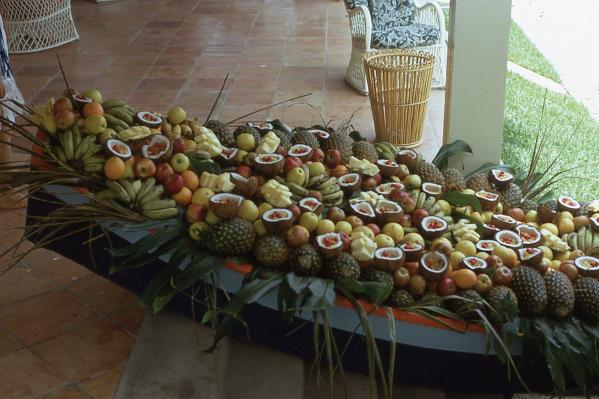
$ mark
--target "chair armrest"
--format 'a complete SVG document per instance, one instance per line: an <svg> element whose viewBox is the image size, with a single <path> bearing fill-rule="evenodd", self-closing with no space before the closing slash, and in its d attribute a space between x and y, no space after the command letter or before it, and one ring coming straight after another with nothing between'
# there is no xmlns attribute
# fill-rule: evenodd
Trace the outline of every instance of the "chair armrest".
<svg viewBox="0 0 599 399"><path fill-rule="evenodd" d="M439 31L440 42L444 41L447 37L444 14L439 4L433 0L415 0L415 10L414 21L415 23L431 25L437 27Z"/></svg>
<svg viewBox="0 0 599 399"><path fill-rule="evenodd" d="M361 48L366 50L370 50L370 46L372 33L372 24L369 9L365 6L359 5L348 11L352 41L353 46Z"/></svg>

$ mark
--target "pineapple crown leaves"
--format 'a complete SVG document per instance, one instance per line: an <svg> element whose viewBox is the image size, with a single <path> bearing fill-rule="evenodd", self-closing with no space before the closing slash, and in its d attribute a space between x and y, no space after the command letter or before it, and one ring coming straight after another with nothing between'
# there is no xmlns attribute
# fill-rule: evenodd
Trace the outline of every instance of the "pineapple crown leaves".
<svg viewBox="0 0 599 399"><path fill-rule="evenodd" d="M447 168L449 159L451 157L463 153L468 153L472 154L472 150L470 146L465 142L459 139L451 143L444 144L439 150L432 162L438 169L442 171Z"/></svg>

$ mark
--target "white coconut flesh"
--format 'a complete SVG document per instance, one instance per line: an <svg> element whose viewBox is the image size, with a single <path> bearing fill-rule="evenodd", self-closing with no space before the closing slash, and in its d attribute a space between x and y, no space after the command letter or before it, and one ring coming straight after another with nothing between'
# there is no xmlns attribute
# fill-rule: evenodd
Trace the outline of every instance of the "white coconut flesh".
<svg viewBox="0 0 599 399"><path fill-rule="evenodd" d="M442 191L442 186L438 185L439 184L431 183L427 182L422 185L422 190L427 193L434 194L440 194Z"/></svg>
<svg viewBox="0 0 599 399"><path fill-rule="evenodd" d="M141 111L137 113L137 118L142 121L148 123L158 125L162 123L162 118L151 112L145 111Z"/></svg>
<svg viewBox="0 0 599 399"><path fill-rule="evenodd" d="M599 269L599 259L594 257L588 256L581 256L575 260L575 263L577 267L582 268L588 270L594 270Z"/></svg>
<svg viewBox="0 0 599 399"><path fill-rule="evenodd" d="M375 216L374 210L370 204L366 202L359 202L351 205L351 206L356 212L369 216Z"/></svg>
<svg viewBox="0 0 599 399"><path fill-rule="evenodd" d="M316 210L320 207L322 203L316 198L312 197L308 197L300 200L299 205L299 206L307 209L312 212Z"/></svg>
<svg viewBox="0 0 599 399"><path fill-rule="evenodd" d="M485 201L493 202L497 200L498 200L499 196L498 194L489 192L484 190L479 190L481 191L476 192L476 196L481 199Z"/></svg>
<svg viewBox="0 0 599 399"><path fill-rule="evenodd" d="M170 148L170 141L164 136L158 135L154 135L148 144L144 145L142 148L142 152L144 157L153 159L158 158L168 152Z"/></svg>
<svg viewBox="0 0 599 399"><path fill-rule="evenodd" d="M385 248L380 248L375 251L375 257L379 259L398 260L402 258L403 257L403 253L400 248L392 247L383 247Z"/></svg>
<svg viewBox="0 0 599 399"><path fill-rule="evenodd" d="M476 247L478 249L482 251L491 251L496 247L498 246L498 243L494 241L490 240L481 240L477 242Z"/></svg>
<svg viewBox="0 0 599 399"><path fill-rule="evenodd" d="M424 247L423 246L417 243L403 243L400 248L405 252L416 251L420 250Z"/></svg>
<svg viewBox="0 0 599 399"><path fill-rule="evenodd" d="M350 173L339 177L338 181L340 185L345 186L349 186L357 184L359 180L359 174L355 173Z"/></svg>
<svg viewBox="0 0 599 399"><path fill-rule="evenodd" d="M210 197L210 201L214 203L231 204L238 206L240 205L244 198L241 196L233 194L223 193L218 193L220 194L215 194Z"/></svg>
<svg viewBox="0 0 599 399"><path fill-rule="evenodd" d="M238 150L237 148L223 148L220 155L227 159L231 159L232 158L237 154Z"/></svg>
<svg viewBox="0 0 599 399"><path fill-rule="evenodd" d="M289 149L288 154L292 156L304 156L308 154L312 151L312 148L309 146L301 144L297 144L295 145L294 145Z"/></svg>
<svg viewBox="0 0 599 399"><path fill-rule="evenodd" d="M434 232L442 231L446 229L447 229L447 222L444 220L438 217L432 216L427 216L429 217L426 217L422 220L422 224L423 228L427 230L427 231Z"/></svg>
<svg viewBox="0 0 599 399"><path fill-rule="evenodd" d="M107 148L114 154L119 157L129 157L132 155L130 147L122 141L117 139L109 139L106 143Z"/></svg>
<svg viewBox="0 0 599 399"><path fill-rule="evenodd" d="M519 255L521 260L528 260L541 253L543 251L537 248L525 248L523 249L519 249Z"/></svg>
<svg viewBox="0 0 599 399"><path fill-rule="evenodd" d="M319 245L323 248L330 249L335 249L341 247L343 243L340 233L327 233L317 236L317 241Z"/></svg>
<svg viewBox="0 0 599 399"><path fill-rule="evenodd" d="M292 212L290 210L281 208L274 208L264 212L263 217L266 220L275 222L280 221L284 221L291 220L293 216Z"/></svg>
<svg viewBox="0 0 599 399"><path fill-rule="evenodd" d="M386 200L379 200L377 204L376 205L376 210L377 212L382 214L387 213L398 213L402 211L402 210L401 206L394 202Z"/></svg>
<svg viewBox="0 0 599 399"><path fill-rule="evenodd" d="M499 181L507 181L513 178L513 175L505 171L498 169L494 170L492 170L492 173L496 180L497 179Z"/></svg>
<svg viewBox="0 0 599 399"><path fill-rule="evenodd" d="M390 160L385 159L381 159L377 161L377 165L378 164L382 166L394 167L398 167L400 165L395 162Z"/></svg>
<svg viewBox="0 0 599 399"><path fill-rule="evenodd" d="M311 129L307 132L314 134L314 135L323 139L326 139L330 137L330 135L329 133L319 129Z"/></svg>
<svg viewBox="0 0 599 399"><path fill-rule="evenodd" d="M519 225L516 229L523 243L533 243L541 240L541 235L539 231L535 228L531 226L523 225Z"/></svg>
<svg viewBox="0 0 599 399"><path fill-rule="evenodd" d="M467 265L469 268L474 269L483 269L487 267L487 265L485 261L476 257L472 256L468 256L470 257L466 257L463 259L463 263Z"/></svg>
<svg viewBox="0 0 599 399"><path fill-rule="evenodd" d="M519 235L511 231L501 231L496 233L495 237L496 241L502 245L510 247L517 247L521 246L523 242Z"/></svg>
<svg viewBox="0 0 599 399"><path fill-rule="evenodd" d="M425 268L434 272L438 272L444 270L447 266L448 261L445 257L438 253L432 252L428 252L423 255L421 259L422 263Z"/></svg>
<svg viewBox="0 0 599 399"><path fill-rule="evenodd" d="M279 162L283 159L283 156L279 154L260 154L262 155L258 155L255 159L255 162L263 164L273 164Z"/></svg>
<svg viewBox="0 0 599 399"><path fill-rule="evenodd" d="M90 98L86 96L80 95L74 95L73 97L77 102L84 103L91 103L93 100Z"/></svg>
<svg viewBox="0 0 599 399"><path fill-rule="evenodd" d="M570 209L579 209L580 205L577 201L570 197L566 196L561 196L558 198L558 202L564 206Z"/></svg>
<svg viewBox="0 0 599 399"><path fill-rule="evenodd" d="M398 155L402 156L406 156L412 159L416 158L417 156L416 152L412 150L403 150L398 152Z"/></svg>
<svg viewBox="0 0 599 399"><path fill-rule="evenodd" d="M378 186L377 185L376 191L380 194L388 194L395 189L403 190L406 187L401 183L392 182L390 183L385 183Z"/></svg>

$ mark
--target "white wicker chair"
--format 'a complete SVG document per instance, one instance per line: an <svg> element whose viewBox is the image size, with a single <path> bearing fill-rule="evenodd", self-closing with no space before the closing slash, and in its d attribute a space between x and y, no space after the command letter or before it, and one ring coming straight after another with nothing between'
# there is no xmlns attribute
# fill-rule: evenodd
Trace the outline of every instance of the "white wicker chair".
<svg viewBox="0 0 599 399"><path fill-rule="evenodd" d="M8 38L9 53L29 53L57 47L75 40L79 38L71 13L71 0L0 0L0 12L3 17Z"/></svg>
<svg viewBox="0 0 599 399"><path fill-rule="evenodd" d="M369 8L363 5L358 5L352 8L344 1L349 17L350 30L352 39L352 52L345 79L348 84L361 94L368 95L368 88L364 71L363 55L375 49L371 48L372 34L372 22ZM436 58L432 87L437 88L445 88L445 75L447 59L447 35L444 16L441 8L437 2L432 0L415 0L414 23L435 26L439 31L439 39L434 45L410 48L417 51L423 51L433 54Z"/></svg>

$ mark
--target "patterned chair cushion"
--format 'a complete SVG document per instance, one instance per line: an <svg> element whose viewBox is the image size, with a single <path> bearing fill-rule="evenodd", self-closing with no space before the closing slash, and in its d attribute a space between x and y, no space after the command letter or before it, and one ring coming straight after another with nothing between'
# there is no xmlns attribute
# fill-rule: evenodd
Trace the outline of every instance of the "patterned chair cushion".
<svg viewBox="0 0 599 399"><path fill-rule="evenodd" d="M364 6L369 7L368 0L344 0L348 9L353 9L358 6Z"/></svg>
<svg viewBox="0 0 599 399"><path fill-rule="evenodd" d="M414 24L407 26L402 26L386 29L382 31L373 29L371 42L371 46L378 49L389 48L411 48L432 45L438 42L440 33L438 28L430 25L420 24Z"/></svg>
<svg viewBox="0 0 599 399"><path fill-rule="evenodd" d="M414 21L414 17L415 9L413 0L369 0L369 7L371 15L373 30L378 30L382 31L401 26L406 26L412 24Z"/></svg>

